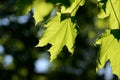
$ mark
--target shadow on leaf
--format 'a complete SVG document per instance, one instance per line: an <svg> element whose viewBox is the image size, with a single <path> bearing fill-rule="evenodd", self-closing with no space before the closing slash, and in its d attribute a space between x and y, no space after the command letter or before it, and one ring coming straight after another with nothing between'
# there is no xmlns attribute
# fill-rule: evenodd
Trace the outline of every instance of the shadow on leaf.
<svg viewBox="0 0 120 80"><path fill-rule="evenodd" d="M119 42L120 36L120 29L114 29L110 31L110 35L111 33Z"/></svg>

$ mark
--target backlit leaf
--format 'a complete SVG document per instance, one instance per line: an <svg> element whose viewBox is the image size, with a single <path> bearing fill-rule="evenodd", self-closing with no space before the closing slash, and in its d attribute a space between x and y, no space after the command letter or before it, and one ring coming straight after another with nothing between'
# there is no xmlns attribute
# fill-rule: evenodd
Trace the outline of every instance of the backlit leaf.
<svg viewBox="0 0 120 80"><path fill-rule="evenodd" d="M116 74L120 77L120 67L119 69L120 64L119 60L120 56L120 28L119 30L120 26L120 0L108 0L107 1L106 5L105 12L104 9L102 9L99 15L98 16L98 17L103 19L107 18L108 21L105 22L108 22L109 28L101 37L96 43L97 44L99 44L101 46L99 56L100 54L99 61L100 59L100 64L98 64L98 68L103 68L107 60L110 60L110 62L112 69L113 73ZM102 0L101 4L103 2L107 0L105 0ZM104 3L103 5L105 5Z"/></svg>
<svg viewBox="0 0 120 80"><path fill-rule="evenodd" d="M72 20L74 20L73 16L75 16L76 12L81 4L81 6L84 4L85 0L75 0L75 1L70 7L66 8L65 6L61 6L61 11L56 13L58 14L57 15L50 19L50 21L45 25L47 28L47 29L44 33L40 40L39 39L39 44L36 46L44 46L48 44L48 43L52 44L52 46L49 50L51 54L51 61L53 61L57 56L60 52L64 46L67 46L68 50L72 53L73 53L73 48L74 42L77 32L75 28L76 24L73 22L76 22Z"/></svg>
<svg viewBox="0 0 120 80"><path fill-rule="evenodd" d="M31 3L29 3L29 5L27 5L25 7L21 7L25 5L23 3L25 2L23 0L21 1L21 0L19 0L19 2L18 2L18 10L17 10L17 14L22 14L23 15L23 14L27 14L33 8L34 9L34 18L35 18L37 24L38 22L42 21L46 15L47 16L51 11L53 9L53 5L50 3L46 3L45 0L34 0ZM23 2L22 2L23 1ZM29 2L29 1L28 1ZM26 3L27 4L27 3ZM22 12L23 11L23 12Z"/></svg>
<svg viewBox="0 0 120 80"><path fill-rule="evenodd" d="M106 62L106 61L110 60L110 63L112 68L112 72L120 77L120 37L119 39L120 35L120 30L118 29L114 29L116 30L107 30L106 33L95 43L101 45L100 50L100 56L99 57L100 63L98 63L98 68L103 68Z"/></svg>
<svg viewBox="0 0 120 80"><path fill-rule="evenodd" d="M74 16L75 16L76 13L79 7L80 6L84 5L85 1L86 0L75 0L75 1L70 7L66 8L65 6L61 6L61 21L69 17Z"/></svg>
<svg viewBox="0 0 120 80"><path fill-rule="evenodd" d="M64 6L61 7L61 13L71 13L71 16L75 16L76 13L79 7L80 6L84 5L85 1L86 0L75 0L75 1L71 6L67 8Z"/></svg>
<svg viewBox="0 0 120 80"><path fill-rule="evenodd" d="M40 40L38 45L36 46L44 46L49 43L53 45L52 46L49 51L50 51L51 55L51 61L55 59L65 45L67 46L69 51L72 53L73 53L73 49L74 41L76 36L75 23L74 24L71 20L71 18L66 18L65 20L61 21L61 14L58 14L58 15L52 18L47 24L48 25L44 25L48 28L47 29L43 35L43 36Z"/></svg>
<svg viewBox="0 0 120 80"><path fill-rule="evenodd" d="M104 18L109 17L109 20L108 18L109 22L108 25L109 23L109 28L112 29L119 29L120 25L120 0L108 0L106 4L106 11L105 13L102 9L99 15L97 16L100 18Z"/></svg>

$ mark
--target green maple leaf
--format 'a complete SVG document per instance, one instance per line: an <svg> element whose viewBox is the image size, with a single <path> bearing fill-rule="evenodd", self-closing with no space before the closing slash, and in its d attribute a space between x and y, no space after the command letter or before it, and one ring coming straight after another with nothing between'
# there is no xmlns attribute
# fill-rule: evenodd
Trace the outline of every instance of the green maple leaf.
<svg viewBox="0 0 120 80"><path fill-rule="evenodd" d="M109 23L109 28L112 29L119 29L120 25L120 0L108 0L106 4L106 14L102 9L99 15L98 13L98 17L103 19L107 17L110 18L108 19L109 21L108 25Z"/></svg>
<svg viewBox="0 0 120 80"><path fill-rule="evenodd" d="M101 64L98 65L98 68L102 68L105 64L107 60L110 60L113 73L118 75L120 79L120 67L119 69L120 64L119 60L120 56L119 52L120 54L120 28L119 30L120 26L120 0L108 0L106 4L106 14L103 9L102 11L101 9L100 15L99 13L98 17L104 19L104 18L108 18L109 31L108 29L105 34L101 36L101 38L95 43L98 44L101 46L100 51L100 55L99 59Z"/></svg>
<svg viewBox="0 0 120 80"><path fill-rule="evenodd" d="M99 44L100 46L100 52L99 57L100 65L98 62L98 69L101 68L103 68L106 62L106 61L110 60L110 63L112 68L112 72L117 75L118 75L120 79L120 39L119 41L120 37L120 34L117 33L120 33L120 30L118 29L114 29L116 30L107 30L105 34L104 32L104 36L103 34L102 36L97 42L96 40L96 44Z"/></svg>
<svg viewBox="0 0 120 80"><path fill-rule="evenodd" d="M60 52L64 46L67 46L68 50L72 53L73 53L73 47L74 43L77 33L76 28L75 30L76 23L73 22L76 22L72 20L74 20L73 17L74 16L75 16L77 9L78 11L79 6L82 6L84 4L85 0L75 0L75 1L70 7L66 8L65 6L61 6L61 8L60 12L57 12L57 15L50 19L50 21L45 25L47 28L43 35L39 41L39 44L36 46L44 46L48 44L48 43L52 44L52 46L49 50L51 55L51 61L53 61L57 56Z"/></svg>
<svg viewBox="0 0 120 80"><path fill-rule="evenodd" d="M40 40L38 45L36 46L44 46L49 43L53 45L52 46L49 51L50 51L51 55L51 61L55 59L65 45L67 46L69 51L72 53L73 53L73 47L75 38L77 33L76 34L75 26L76 24L71 21L71 18L66 18L65 20L61 21L61 14L58 14L58 15L54 17L45 25L47 28L47 29L43 35L43 36Z"/></svg>

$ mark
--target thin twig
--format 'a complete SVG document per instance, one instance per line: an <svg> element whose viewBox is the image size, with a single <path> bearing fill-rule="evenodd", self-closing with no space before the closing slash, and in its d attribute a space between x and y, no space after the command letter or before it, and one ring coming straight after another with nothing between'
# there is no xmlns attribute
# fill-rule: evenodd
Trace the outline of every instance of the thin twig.
<svg viewBox="0 0 120 80"><path fill-rule="evenodd" d="M110 1L110 3L113 10L115 16L119 25L119 30L120 28L120 22L118 18L113 5L111 1L111 0Z"/></svg>

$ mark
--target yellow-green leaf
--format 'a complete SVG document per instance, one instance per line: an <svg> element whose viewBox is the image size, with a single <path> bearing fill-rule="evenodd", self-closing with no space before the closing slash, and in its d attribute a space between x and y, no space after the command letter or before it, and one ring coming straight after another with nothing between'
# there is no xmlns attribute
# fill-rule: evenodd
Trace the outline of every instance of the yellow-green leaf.
<svg viewBox="0 0 120 80"><path fill-rule="evenodd" d="M99 15L98 16L98 17L103 19L107 18L108 20L109 28L110 29L105 32L107 33L104 33L100 39L95 43L98 44L101 46L100 49L100 54L99 52L100 56L99 59L101 64L98 64L98 68L103 68L107 60L110 60L110 62L112 69L113 73L119 76L120 79L120 67L119 69L120 64L119 59L120 61L119 57L120 59L120 29L119 31L120 25L120 0L107 0L106 7L105 11L102 9ZM105 4L100 4L103 5ZM99 1L101 0L97 0Z"/></svg>
<svg viewBox="0 0 120 80"><path fill-rule="evenodd" d="M75 0L75 2L74 3L72 3L72 5L70 7L67 8L64 6L61 7L61 13L71 13L71 16L75 16L76 12L78 10L79 7L80 6L84 5L85 2L85 0ZM72 13L71 12L72 12Z"/></svg>
<svg viewBox="0 0 120 80"><path fill-rule="evenodd" d="M112 72L117 75L118 75L120 79L120 39L119 41L120 37L119 35L120 31L119 29L114 29L116 30L107 30L105 34L104 34L102 38L101 38L95 43L101 45L100 50L100 56L99 57L100 63L98 63L98 68L103 68L106 62L106 61L110 60L110 63L112 68Z"/></svg>
<svg viewBox="0 0 120 80"><path fill-rule="evenodd" d="M71 20L71 18L68 18L62 21L60 20L61 16L61 14L58 14L58 15L54 17L45 25L47 28L47 29L43 35L43 37L39 40L39 44L36 46L44 46L49 43L53 45L52 46L49 51L50 51L51 55L51 61L55 59L65 45L67 46L69 51L72 53L73 53L73 49L74 41L76 36L75 23L74 24Z"/></svg>
<svg viewBox="0 0 120 80"><path fill-rule="evenodd" d="M70 7L66 8L63 5L61 8L61 12L57 12L57 15L50 19L50 21L45 25L47 28L47 29L44 33L42 37L39 41L39 44L36 46L44 46L48 44L48 43L52 44L52 46L49 50L51 54L51 61L53 61L57 56L60 52L64 46L67 46L68 50L72 53L73 53L73 47L75 39L77 32L75 28L76 24L74 22L71 17L74 16L80 5L82 6L84 4L85 0L75 0L74 4L73 2L72 5ZM67 14L69 16L67 16L63 14Z"/></svg>
<svg viewBox="0 0 120 80"><path fill-rule="evenodd" d="M120 25L119 26L120 22L120 0L108 0L106 4L106 12L102 9L99 15L98 16L99 18L103 18L103 19L107 17L109 17L109 21L108 25L109 23L109 28L112 29L119 29ZM103 4L102 3L102 5L103 5Z"/></svg>
<svg viewBox="0 0 120 80"><path fill-rule="evenodd" d="M37 23L43 20L43 18L49 14L53 8L53 5L50 3L46 3L45 0L33 0L33 2L25 7L22 7L22 5L20 6L18 6L18 15L20 12L21 8L26 8L22 10L24 10L23 13L24 14L28 13L33 7L34 9L34 17L36 21L36 23ZM23 4L23 6L24 6L24 5Z"/></svg>

